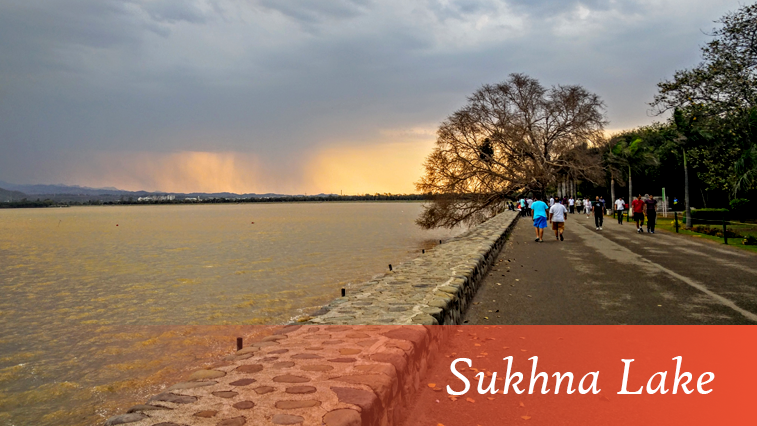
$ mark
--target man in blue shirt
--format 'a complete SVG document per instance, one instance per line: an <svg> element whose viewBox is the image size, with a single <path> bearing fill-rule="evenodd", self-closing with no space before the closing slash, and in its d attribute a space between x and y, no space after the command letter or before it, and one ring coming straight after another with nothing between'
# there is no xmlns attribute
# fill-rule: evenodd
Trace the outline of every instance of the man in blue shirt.
<svg viewBox="0 0 757 426"><path fill-rule="evenodd" d="M543 242L543 236L544 230L547 226L547 212L549 208L546 203L545 203L537 196L531 207L533 214L533 222L537 238L534 240L537 242Z"/></svg>

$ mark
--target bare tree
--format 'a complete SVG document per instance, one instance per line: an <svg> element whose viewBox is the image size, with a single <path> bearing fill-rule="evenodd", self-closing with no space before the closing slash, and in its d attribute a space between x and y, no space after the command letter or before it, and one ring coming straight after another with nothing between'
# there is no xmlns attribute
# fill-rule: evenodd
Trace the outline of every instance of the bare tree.
<svg viewBox="0 0 757 426"><path fill-rule="evenodd" d="M420 192L433 194L433 202L427 205L417 223L425 228L452 227L460 223L477 223L495 214L502 209L506 200L515 195L531 192L542 195L560 176L576 180L586 180L597 183L604 178L598 145L604 144L603 129L605 124L604 105L599 97L580 86L556 86L546 89L537 80L522 74L511 74L508 80L495 85L485 85L468 98L468 104L447 118L438 129L436 146L425 162L425 174L415 186Z"/></svg>

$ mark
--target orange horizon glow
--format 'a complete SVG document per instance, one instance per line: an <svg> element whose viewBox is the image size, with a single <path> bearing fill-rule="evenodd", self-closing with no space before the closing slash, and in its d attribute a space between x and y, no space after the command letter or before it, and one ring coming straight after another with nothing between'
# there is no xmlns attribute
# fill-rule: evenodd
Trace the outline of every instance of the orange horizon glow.
<svg viewBox="0 0 757 426"><path fill-rule="evenodd" d="M327 193L353 195L381 193L405 194L416 193L414 183L419 180L423 171L423 163L433 146L433 139L407 142L380 143L364 146L332 145L311 152L283 166L254 154L238 152L207 152L189 151L170 153L132 152L99 153L92 158L86 168L72 166L67 174L75 184L90 187L115 187L122 190L176 193L210 193L227 192L241 194L250 193L310 194Z"/></svg>
<svg viewBox="0 0 757 426"><path fill-rule="evenodd" d="M114 187L123 190L174 193L232 193L325 194L361 195L378 193L417 194L415 183L422 177L424 160L432 152L435 141L435 129L419 127L418 128L382 131L381 136L392 141L357 146L348 142L332 144L299 153L299 157L276 161L253 153L235 152L186 151L169 153L143 152L100 152L87 159L87 168L77 164L68 168L65 174L73 184L91 187ZM624 129L607 129L604 136L609 137Z"/></svg>

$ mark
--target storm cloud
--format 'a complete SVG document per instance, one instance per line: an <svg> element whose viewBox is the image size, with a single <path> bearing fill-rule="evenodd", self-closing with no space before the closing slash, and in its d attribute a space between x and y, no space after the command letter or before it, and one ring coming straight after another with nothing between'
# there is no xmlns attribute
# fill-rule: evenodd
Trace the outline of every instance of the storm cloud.
<svg viewBox="0 0 757 426"><path fill-rule="evenodd" d="M63 183L155 190L213 190L299 192L336 191L343 182L313 184L326 166L335 179L361 181L367 190L411 191L424 155L430 148L435 127L481 84L501 81L514 72L525 72L547 84L580 84L599 94L606 102L610 129L620 129L652 122L647 106L659 81L699 61L699 47L706 42L714 20L739 6L738 1L624 1L428 0L424 1L322 0L316 2L292 0L4 0L0 10L0 180L21 183ZM161 166L165 162L199 158L224 170L234 166L227 185L213 178L211 187L166 172L175 169L197 173L197 167ZM406 186L385 182L365 183L389 167L406 177ZM360 176L374 162L375 174Z"/></svg>

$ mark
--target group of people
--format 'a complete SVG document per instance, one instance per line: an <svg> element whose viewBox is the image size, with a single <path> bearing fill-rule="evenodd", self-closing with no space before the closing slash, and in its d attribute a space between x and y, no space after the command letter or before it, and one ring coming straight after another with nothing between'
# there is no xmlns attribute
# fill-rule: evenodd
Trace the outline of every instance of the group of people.
<svg viewBox="0 0 757 426"><path fill-rule="evenodd" d="M538 196L534 200L526 199L526 215L533 216L533 221L536 233L536 242L543 242L543 234L548 222L550 223L554 232L556 240L564 241L564 231L568 213L574 214L576 210L577 202L573 197L564 197L561 199L558 197L550 197L547 202L542 201Z"/></svg>
<svg viewBox="0 0 757 426"><path fill-rule="evenodd" d="M646 216L647 230L648 233L655 233L657 202L652 195L646 194L642 197L639 193L631 204L633 218L636 224L637 233L643 233L643 227ZM623 197L618 197L615 202L615 207L614 211L617 216L618 224L622 225L624 212L630 207L625 201Z"/></svg>
<svg viewBox="0 0 757 426"><path fill-rule="evenodd" d="M579 211L582 205L581 200L577 200L572 197L565 196L561 198L556 196L548 198L549 208L558 203L563 205L569 213L574 214L577 207ZM508 207L510 210L517 211L523 216L527 216L531 217L533 214L532 204L538 199L524 197L514 203L512 202L508 202Z"/></svg>
<svg viewBox="0 0 757 426"><path fill-rule="evenodd" d="M544 230L549 222L555 235L556 240L564 241L564 231L568 213L574 214L577 208L580 213L582 207L588 219L592 213L595 220L595 227L597 231L602 231L604 216L606 212L606 206L604 198L600 196L596 196L594 201L590 201L588 197L583 199L551 197L546 202L537 197L531 198L522 198L515 204L511 202L508 205L511 210L516 210L525 216L532 216L536 235L535 242L543 242ZM657 201L650 195L646 195L644 200L640 194L633 201L631 206L638 233L643 233L644 218L646 214L647 232L654 233L656 218L656 207ZM615 211L618 216L618 223L622 225L623 213L629 207L620 196L615 202Z"/></svg>

